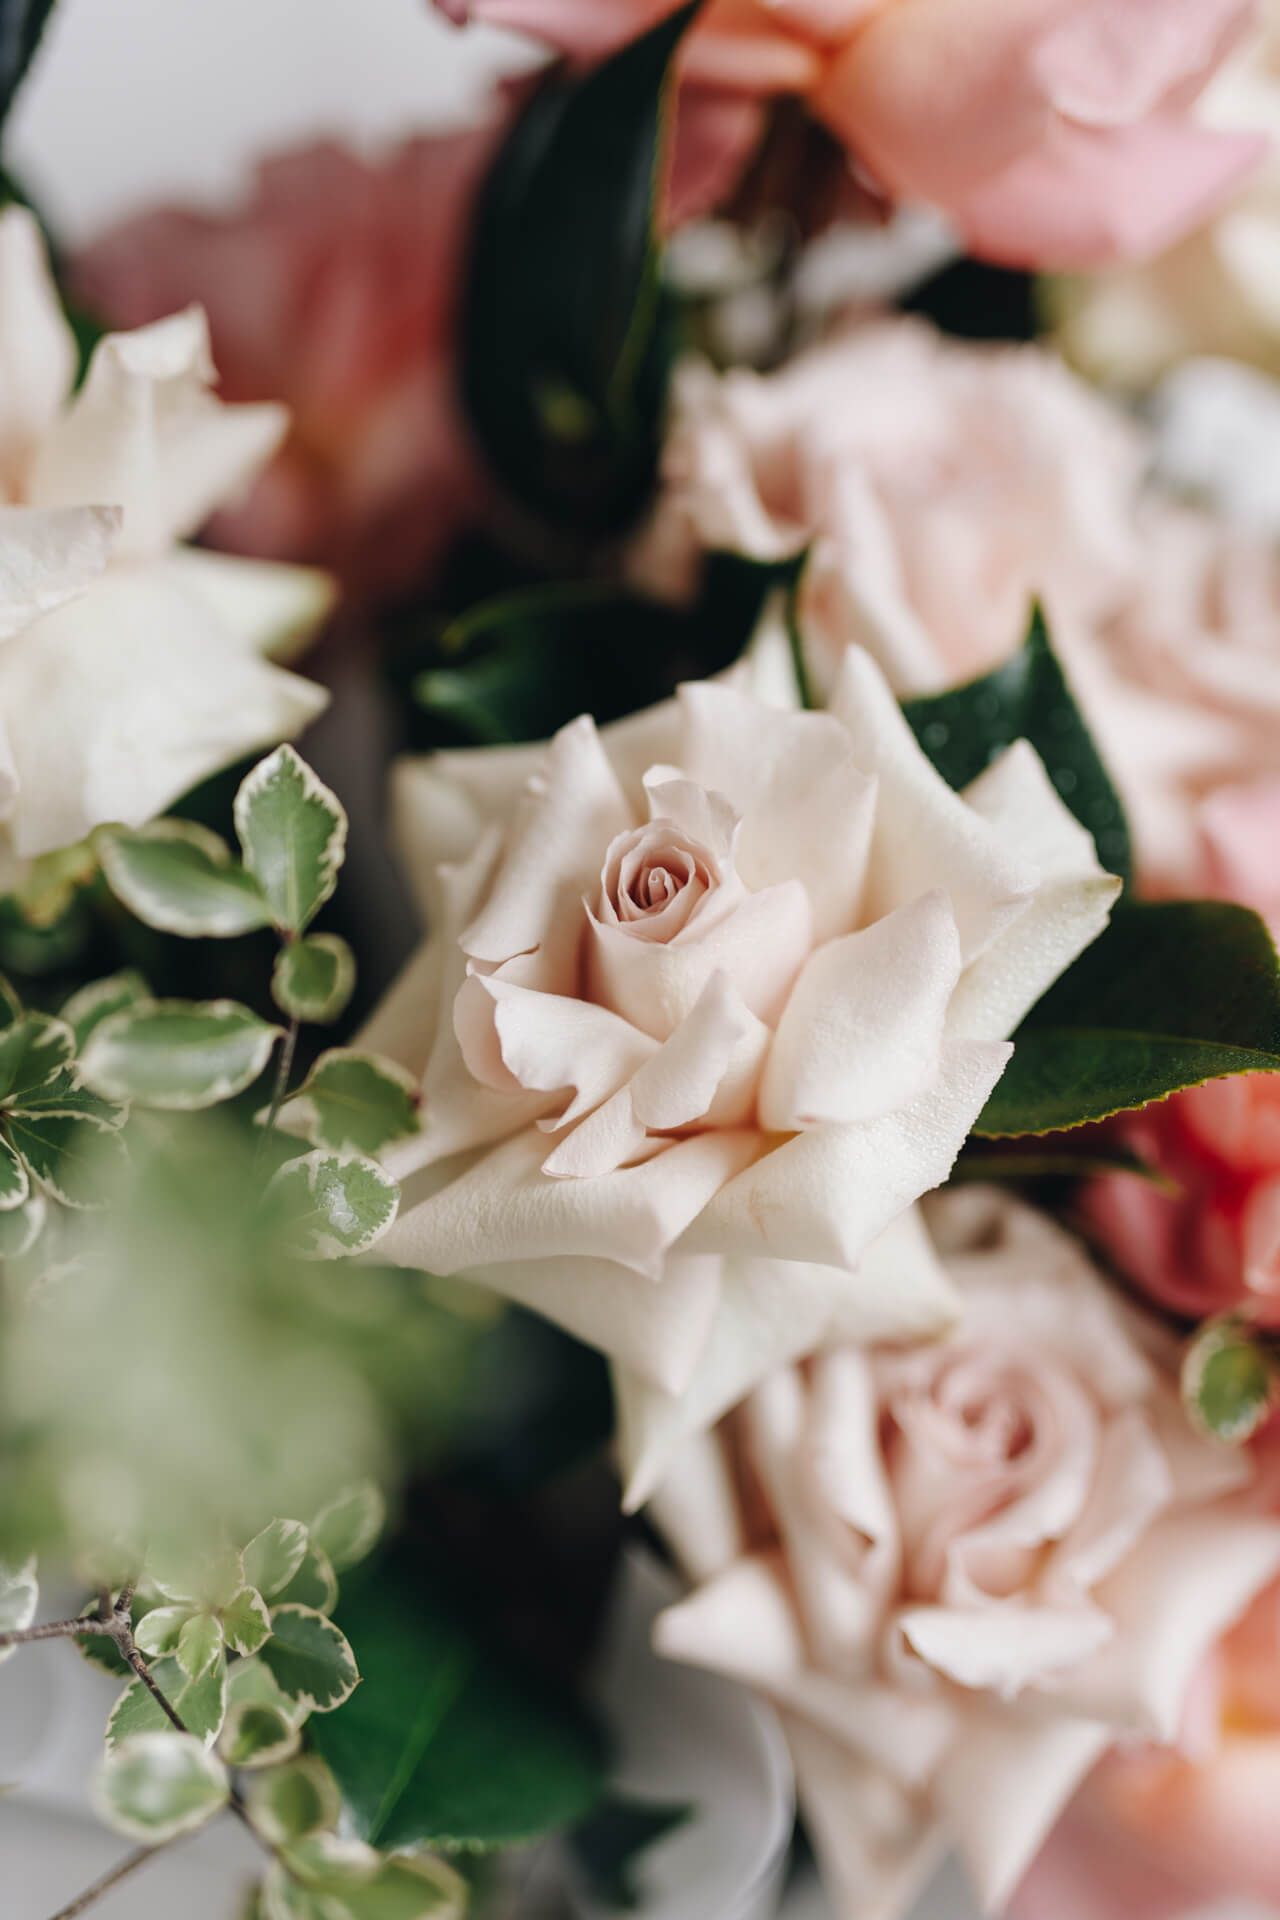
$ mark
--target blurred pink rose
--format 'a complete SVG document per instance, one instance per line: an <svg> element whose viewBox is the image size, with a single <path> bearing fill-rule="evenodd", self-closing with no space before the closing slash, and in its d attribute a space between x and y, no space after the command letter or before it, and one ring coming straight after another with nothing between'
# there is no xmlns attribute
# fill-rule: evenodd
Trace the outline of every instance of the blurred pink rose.
<svg viewBox="0 0 1280 1920"><path fill-rule="evenodd" d="M777 1369L719 1429L690 1443L656 1497L653 1512L696 1584L656 1625L659 1652L748 1680L776 1703L796 1761L801 1799L838 1920L896 1920L950 1844L962 1853L985 1911L999 1911L1082 1780L1116 1741L1177 1739L1201 1661L1278 1569L1280 1521L1268 1515L1249 1455L1197 1439L1180 1407L1172 1353L1102 1280L1078 1245L1045 1218L990 1190L945 1194L926 1210L945 1268L965 1311L949 1339L914 1348L831 1346L803 1365Z"/></svg>
<svg viewBox="0 0 1280 1920"><path fill-rule="evenodd" d="M1194 101L1255 14L1253 0L710 0L699 16L684 58L685 77L701 88L754 96L799 94L847 146L856 163L895 198L931 202L950 215L973 251L1014 264L1082 267L1152 254L1192 227L1262 158L1266 143L1249 135L1213 133L1190 117ZM436 0L448 17L516 28L580 59L599 59L672 12L677 0Z"/></svg>
<svg viewBox="0 0 1280 1920"><path fill-rule="evenodd" d="M720 548L768 560L808 549L800 615L810 676L821 693L851 639L873 651L899 694L927 692L990 670L1020 644L1033 596L1045 602L1057 646L1130 815L1144 889L1185 895L1205 890L1233 845L1244 858L1239 805L1227 825L1218 790L1273 778L1280 705L1280 563L1271 542L1238 532L1144 484L1151 450L1143 431L1037 347L975 347L947 340L917 321L901 319L850 329L765 376L688 362L677 374L657 507L630 551L630 574L642 589L681 598L694 590L705 553Z"/></svg>
<svg viewBox="0 0 1280 1920"><path fill-rule="evenodd" d="M1233 1897L1257 1899L1280 1908L1280 1671L1280 1588L1272 1584L1208 1659L1197 1682L1180 1752L1143 1748L1109 1756L1091 1776L1031 1867L1011 1906L1010 1920L1173 1920Z"/></svg>
<svg viewBox="0 0 1280 1920"><path fill-rule="evenodd" d="M293 428L282 451L241 507L218 516L209 532L216 544L243 553L322 562L358 591L394 592L413 583L479 508L481 488L454 394L453 332L461 255L475 192L496 137L490 126L412 140L374 163L331 144L320 144L264 162L248 203L224 215L165 208L137 217L104 236L75 262L76 289L89 306L115 326L135 327L194 300L206 307L225 399L283 399L292 412Z"/></svg>

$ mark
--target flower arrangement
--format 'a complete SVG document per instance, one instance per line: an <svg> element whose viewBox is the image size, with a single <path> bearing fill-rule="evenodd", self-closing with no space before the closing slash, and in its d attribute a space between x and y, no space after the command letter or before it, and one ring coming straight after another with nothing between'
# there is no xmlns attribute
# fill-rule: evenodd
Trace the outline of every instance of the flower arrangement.
<svg viewBox="0 0 1280 1920"><path fill-rule="evenodd" d="M618 1758L643 1705L594 1668L603 1611L637 1542L663 1565L650 1645L678 1699L693 1667L742 1692L785 1745L805 1835L834 1920L905 1920L941 1860L956 1854L983 1910L1037 1920L1280 1897L1265 1795L1280 1749L1280 960L1280 558L1202 403L1136 406L1086 382L1207 392L1202 350L1252 362L1253 448L1280 417L1264 254L1274 20L1237 0L437 0L452 26L499 26L548 51L469 127L423 129L380 156L325 142L263 159L247 194L223 210L154 206L71 251L15 181L0 212L0 1681L52 1641L113 1679L91 1805L123 1851L44 1920L86 1914L188 1833L238 1822L257 1851L246 1920L461 1920L524 1911L530 1863L580 1915L627 1907L667 1920L655 1863L706 1811L636 1787ZM11 107L53 7L27 0L0 39L0 111ZM680 1911L736 1920L688 1869ZM924 270L909 230L922 211L948 252Z"/></svg>

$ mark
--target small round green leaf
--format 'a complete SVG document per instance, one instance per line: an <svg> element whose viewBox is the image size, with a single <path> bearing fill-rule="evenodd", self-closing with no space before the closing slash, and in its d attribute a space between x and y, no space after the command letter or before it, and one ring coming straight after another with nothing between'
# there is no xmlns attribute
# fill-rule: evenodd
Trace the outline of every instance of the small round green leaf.
<svg viewBox="0 0 1280 1920"><path fill-rule="evenodd" d="M9 1138L39 1185L56 1199L71 1207L88 1208L103 1205L127 1162L127 1151L115 1125L90 1112L33 1110L10 1113L6 1122Z"/></svg>
<svg viewBox="0 0 1280 1920"><path fill-rule="evenodd" d="M290 1699L307 1705L311 1711L326 1713L341 1705L357 1686L359 1677L353 1653L343 1633L328 1619L313 1609L289 1604L274 1610L271 1637L259 1656L282 1691Z"/></svg>
<svg viewBox="0 0 1280 1920"><path fill-rule="evenodd" d="M200 1613L193 1616L182 1629L177 1643L176 1656L184 1672L193 1680L201 1678L224 1655L224 1635L220 1619L212 1613Z"/></svg>
<svg viewBox="0 0 1280 1920"><path fill-rule="evenodd" d="M392 1143L412 1136L419 1130L418 1087L414 1079L393 1062L354 1050L337 1048L322 1053L296 1095L281 1109L281 1125L319 1146L376 1155Z"/></svg>
<svg viewBox="0 0 1280 1920"><path fill-rule="evenodd" d="M264 1069L281 1031L238 1003L226 1000L206 1002L163 1000L143 1003L106 1018L91 1036L80 1066L85 1084L107 1099L134 1100L144 1105L173 1110L195 1110L230 1099L252 1083Z"/></svg>
<svg viewBox="0 0 1280 1920"><path fill-rule="evenodd" d="M26 1014L0 1032L0 1102L5 1108L22 1104L25 1096L36 1094L72 1063L76 1051L73 1031L65 1022L40 1014Z"/></svg>
<svg viewBox="0 0 1280 1920"><path fill-rule="evenodd" d="M345 852L348 819L341 805L290 745L281 746L250 772L235 797L234 818L246 865L268 901L275 924L286 932L301 933L334 890Z"/></svg>
<svg viewBox="0 0 1280 1920"><path fill-rule="evenodd" d="M190 1735L170 1731L135 1734L115 1747L104 1761L95 1784L94 1798L98 1812L114 1829L146 1844L160 1844L201 1827L229 1802L230 1787L224 1764Z"/></svg>
<svg viewBox="0 0 1280 1920"><path fill-rule="evenodd" d="M339 1596L339 1587L335 1572L326 1554L311 1541L301 1563L287 1585L275 1598L275 1604L297 1604L325 1614L332 1613Z"/></svg>
<svg viewBox="0 0 1280 1920"><path fill-rule="evenodd" d="M134 969L126 969L117 973L89 983L72 994L61 1007L60 1016L73 1030L78 1051L82 1051L90 1035L101 1022L112 1014L152 997L144 977Z"/></svg>
<svg viewBox="0 0 1280 1920"><path fill-rule="evenodd" d="M268 1189L269 1198L299 1251L310 1258L336 1259L366 1251L387 1231L395 1219L399 1201L399 1186L376 1162L365 1157L320 1149L284 1164L273 1177Z"/></svg>
<svg viewBox="0 0 1280 1920"><path fill-rule="evenodd" d="M252 1701L245 1701L230 1706L217 1749L228 1766L246 1770L277 1766L297 1753L301 1739L300 1730L288 1716L277 1707Z"/></svg>
<svg viewBox="0 0 1280 1920"><path fill-rule="evenodd" d="M341 1811L341 1798L330 1771L318 1758L308 1756L271 1769L250 1783L245 1796L250 1817L257 1831L274 1847L284 1846L335 1826Z"/></svg>
<svg viewBox="0 0 1280 1920"><path fill-rule="evenodd" d="M158 1659L176 1652L182 1632L193 1616L188 1604L175 1604L153 1608L135 1626L135 1642L140 1651L150 1659Z"/></svg>
<svg viewBox="0 0 1280 1920"><path fill-rule="evenodd" d="M245 1586L221 1612L222 1627L228 1646L237 1653L246 1656L257 1653L270 1631L270 1612L262 1595L251 1586Z"/></svg>
<svg viewBox="0 0 1280 1920"><path fill-rule="evenodd" d="M245 1548L242 1556L245 1582L269 1601L281 1594L301 1565L308 1546L308 1528L300 1521L277 1518L273 1520L256 1535Z"/></svg>
<svg viewBox="0 0 1280 1920"><path fill-rule="evenodd" d="M386 1508L382 1493L372 1481L365 1481L342 1492L326 1505L313 1521L310 1530L312 1542L325 1552L336 1571L340 1572L357 1564L366 1557L376 1543L385 1525Z"/></svg>
<svg viewBox="0 0 1280 1920"><path fill-rule="evenodd" d="M256 881L237 864L219 836L192 822L163 818L135 831L116 830L98 834L96 845L103 872L115 895L147 926L186 937L233 937L270 924L271 912Z"/></svg>
<svg viewBox="0 0 1280 1920"><path fill-rule="evenodd" d="M220 1658L195 1681L187 1676L173 1656L158 1660L152 1668L153 1678L183 1722L186 1729L206 1746L212 1745L221 1730L226 1714L228 1684L226 1662ZM106 1731L108 1749L113 1749L136 1733L167 1731L171 1723L141 1679L134 1679L119 1697L109 1718Z"/></svg>
<svg viewBox="0 0 1280 1920"><path fill-rule="evenodd" d="M356 977L355 957L347 942L334 934L315 934L294 941L281 948L272 975L272 993L277 1005L289 1018L326 1025L338 1019L350 1000Z"/></svg>
<svg viewBox="0 0 1280 1920"><path fill-rule="evenodd" d="M0 1633L23 1631L33 1623L37 1607L39 1592L35 1557L20 1563L0 1562ZM8 1659L17 1647L0 1648L0 1663Z"/></svg>
<svg viewBox="0 0 1280 1920"><path fill-rule="evenodd" d="M1242 1444L1260 1427L1280 1394L1280 1376L1273 1361L1242 1322L1230 1318L1204 1326L1188 1348L1183 1365L1182 1384L1184 1397L1196 1425L1213 1438L1232 1444Z"/></svg>

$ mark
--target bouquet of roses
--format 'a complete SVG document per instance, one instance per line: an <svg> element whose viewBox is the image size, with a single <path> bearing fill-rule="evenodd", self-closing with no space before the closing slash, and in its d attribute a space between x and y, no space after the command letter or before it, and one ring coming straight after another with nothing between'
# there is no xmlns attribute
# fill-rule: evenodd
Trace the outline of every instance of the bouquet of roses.
<svg viewBox="0 0 1280 1920"><path fill-rule="evenodd" d="M984 1910L1034 1920L1179 1914L1225 1894L1280 1904L1270 1787L1280 1757L1280 726L1280 307L1274 268L1277 5L1222 0L437 0L456 30L486 22L545 48L470 126L428 130L375 159L325 144L269 158L237 207L147 210L74 253L48 228L37 180L7 178L0 250L0 1661L68 1660L107 1721L90 1793L117 1850L93 1885L66 1884L55 1920L87 1912L200 1827L247 1834L249 1920L401 1920L546 1911L765 1920L783 1897L777 1844L736 1871L705 1838L745 1734L681 1786L706 1699L739 1701L777 1752L768 1820L816 1866L835 1920L902 1920L949 1853ZM35 57L53 0L0 0L0 113ZM602 1679L601 1624L620 1591L653 1618L627 1672ZM670 1768L634 1765L636 1728L662 1721Z"/></svg>

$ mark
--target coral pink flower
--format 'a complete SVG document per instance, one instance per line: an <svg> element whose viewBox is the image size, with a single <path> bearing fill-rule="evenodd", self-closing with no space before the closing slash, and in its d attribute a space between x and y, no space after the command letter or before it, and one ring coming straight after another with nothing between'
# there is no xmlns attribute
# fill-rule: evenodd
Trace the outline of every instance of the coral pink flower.
<svg viewBox="0 0 1280 1920"><path fill-rule="evenodd" d="M128 222L93 245L75 266L78 291L94 310L118 326L137 326L192 300L206 307L225 397L241 401L283 397L293 412L293 429L282 451L243 506L216 519L211 536L222 546L252 554L322 561L357 588L394 591L415 581L477 508L481 486L455 402L453 331L461 255L475 192L495 140L490 127L412 140L375 163L325 143L274 158L262 166L249 202L224 216L163 208Z"/></svg>
<svg viewBox="0 0 1280 1920"><path fill-rule="evenodd" d="M708 0L684 55L686 79L700 87L756 96L799 94L847 146L855 161L895 198L930 202L950 214L972 250L1025 265L1088 266L1152 254L1192 227L1261 159L1266 144L1248 134L1212 132L1191 118L1190 108L1255 13L1251 0ZM598 59L671 13L677 0L437 0L446 14L522 30L579 59Z"/></svg>
<svg viewBox="0 0 1280 1920"><path fill-rule="evenodd" d="M1145 1748L1111 1755L1091 1776L1037 1858L1012 1904L1010 1920L1173 1920L1235 1895L1280 1907L1280 1835L1274 1814L1280 1789L1280 1588L1272 1584L1204 1664L1180 1752Z"/></svg>

